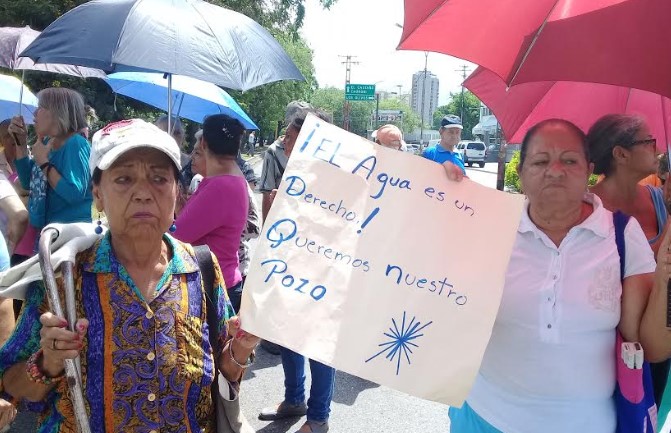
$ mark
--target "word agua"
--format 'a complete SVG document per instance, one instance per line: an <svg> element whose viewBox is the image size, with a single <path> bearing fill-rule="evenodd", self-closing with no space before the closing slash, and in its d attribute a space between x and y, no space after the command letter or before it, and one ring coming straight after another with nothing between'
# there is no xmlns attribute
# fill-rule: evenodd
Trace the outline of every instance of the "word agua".
<svg viewBox="0 0 671 433"><path fill-rule="evenodd" d="M410 180L392 176L384 172L380 172L373 178L379 183L377 191L369 196L376 200L383 196L385 191L388 186L402 190L412 190L411 184ZM342 168L335 160L341 147L342 143L335 143L331 140L324 138L317 144L312 153L312 157L326 162L336 167ZM370 177L374 174L377 163L377 159L375 155L370 155L358 163L351 172L353 174L363 173L366 180L370 180ZM299 149L299 152L304 153L319 125L319 123L309 134L305 141Z"/></svg>
<svg viewBox="0 0 671 433"><path fill-rule="evenodd" d="M378 184L377 191L369 196L376 200L382 197L389 187L398 189L412 191L411 180L394 176L384 172L379 172L376 176L377 158L374 154L366 157L354 166L350 173L357 175L362 175L368 182L374 174L374 179ZM342 169L341 164L336 162L342 143L323 138L312 149L312 157L323 161ZM445 192L439 191L432 187L428 187L423 191L426 197L442 202L445 201ZM453 204L458 209L471 216L475 216L475 210L467 204L459 200L455 200ZM303 144L298 148L299 152L304 153L310 144L313 137L320 125L317 123L315 128L309 133L307 138Z"/></svg>

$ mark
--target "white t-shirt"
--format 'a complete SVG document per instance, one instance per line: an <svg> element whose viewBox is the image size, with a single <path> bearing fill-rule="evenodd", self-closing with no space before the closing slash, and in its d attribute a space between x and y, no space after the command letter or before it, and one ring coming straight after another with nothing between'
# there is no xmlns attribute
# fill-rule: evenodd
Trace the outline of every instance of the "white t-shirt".
<svg viewBox="0 0 671 433"><path fill-rule="evenodd" d="M571 229L558 249L551 240L532 223L526 210L523 214L507 272L502 301L488 346L478 375L467 401L480 416L496 428L506 433L566 433L571 432L614 433L616 424L615 408L612 398L616 381L615 364L615 329L619 322L621 295L620 264L611 212L605 209L598 197L587 193L585 200L593 204L595 210L583 223ZM639 223L631 217L625 230L625 277L654 272L656 263L653 254Z"/></svg>

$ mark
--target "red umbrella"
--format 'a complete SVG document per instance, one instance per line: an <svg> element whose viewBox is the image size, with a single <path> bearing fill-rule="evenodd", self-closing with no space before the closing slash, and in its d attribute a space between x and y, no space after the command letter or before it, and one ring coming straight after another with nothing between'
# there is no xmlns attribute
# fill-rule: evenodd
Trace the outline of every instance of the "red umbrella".
<svg viewBox="0 0 671 433"><path fill-rule="evenodd" d="M636 89L608 85L578 82L538 82L521 84L510 88L493 72L480 66L463 84L495 113L507 141L519 144L527 130L539 121L551 118L561 118L571 121L586 132L598 118L606 114L615 113L639 115L646 119L653 135L658 141L659 150L665 151L671 131L671 99L649 92Z"/></svg>
<svg viewBox="0 0 671 433"><path fill-rule="evenodd" d="M601 83L642 89L671 97L671 26L668 21L671 16L671 1L667 0L405 0L405 16L403 34L398 49L432 51L444 53L471 61L492 70L509 85L535 81L577 81Z"/></svg>

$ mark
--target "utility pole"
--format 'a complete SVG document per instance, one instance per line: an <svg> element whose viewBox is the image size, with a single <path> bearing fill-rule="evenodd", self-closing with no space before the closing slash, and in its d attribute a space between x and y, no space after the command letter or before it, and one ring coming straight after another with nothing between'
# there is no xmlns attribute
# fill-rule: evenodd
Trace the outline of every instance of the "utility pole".
<svg viewBox="0 0 671 433"><path fill-rule="evenodd" d="M397 88L398 86L398 96L400 101L403 102L402 87L402 85L396 85Z"/></svg>
<svg viewBox="0 0 671 433"><path fill-rule="evenodd" d="M423 145L424 141L423 140L424 124L426 96L427 67L428 63L428 52L425 52L424 78L422 85L422 91L421 112L421 116L420 139L420 151L424 150L423 149Z"/></svg>
<svg viewBox="0 0 671 433"><path fill-rule="evenodd" d="M358 56L347 55L345 56L338 56L346 60L340 63L345 65L346 69L345 85L350 83L351 70L351 66L360 64L356 61L351 61ZM345 99L343 111L343 127L346 131L350 131L350 111L351 109L349 101Z"/></svg>
<svg viewBox="0 0 671 433"><path fill-rule="evenodd" d="M467 76L470 71L467 65L463 65L455 72L461 72L462 74L461 96L461 118L462 124L464 121L464 91L463 80L464 82Z"/></svg>

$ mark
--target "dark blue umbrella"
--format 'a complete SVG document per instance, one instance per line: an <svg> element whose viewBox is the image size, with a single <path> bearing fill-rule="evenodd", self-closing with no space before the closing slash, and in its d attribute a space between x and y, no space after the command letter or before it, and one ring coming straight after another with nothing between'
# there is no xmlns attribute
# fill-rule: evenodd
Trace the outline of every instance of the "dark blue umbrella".
<svg viewBox="0 0 671 433"><path fill-rule="evenodd" d="M238 119L247 130L259 129L247 114L227 92L213 84L192 78L176 75L173 79L172 91L170 100L176 115L196 122L201 123L207 115L222 113ZM168 97L166 99L167 81L161 73L121 72L109 75L106 80L115 93L121 94L167 111L168 107Z"/></svg>
<svg viewBox="0 0 671 433"><path fill-rule="evenodd" d="M69 11L49 25L21 55L29 57L39 63L65 63L96 68L109 72L158 72L182 75L214 83L225 88L245 91L258 86L281 80L305 80L299 70L281 46L267 30L245 15L198 0L92 0Z"/></svg>
<svg viewBox="0 0 671 433"><path fill-rule="evenodd" d="M62 63L97 68L109 72L160 72L168 74L168 96L172 93L172 74L182 75L214 83L226 88L244 91L265 84L282 80L305 80L299 70L281 46L266 29L244 15L200 0L92 0L69 11L50 25L20 54L41 63ZM172 114L172 104L168 104L169 120Z"/></svg>

